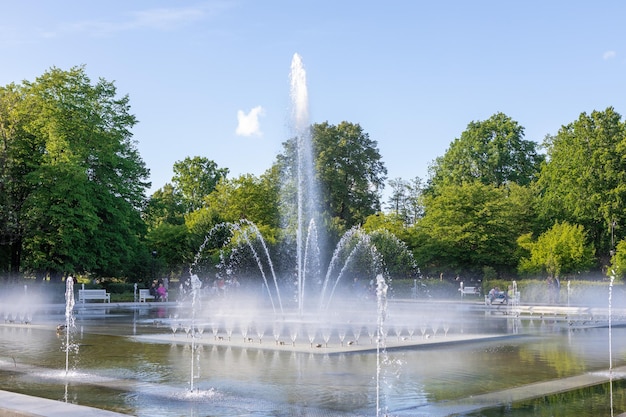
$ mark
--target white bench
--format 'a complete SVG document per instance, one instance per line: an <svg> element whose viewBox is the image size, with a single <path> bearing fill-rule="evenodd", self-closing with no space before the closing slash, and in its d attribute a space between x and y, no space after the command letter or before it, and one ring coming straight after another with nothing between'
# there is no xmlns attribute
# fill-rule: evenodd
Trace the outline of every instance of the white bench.
<svg viewBox="0 0 626 417"><path fill-rule="evenodd" d="M150 294L150 290L148 289L139 289L139 302L145 302L148 300L154 300L155 298L154 296Z"/></svg>
<svg viewBox="0 0 626 417"><path fill-rule="evenodd" d="M469 286L465 287L466 286L461 286L459 289L461 296L468 295L480 295L480 288L478 287Z"/></svg>
<svg viewBox="0 0 626 417"><path fill-rule="evenodd" d="M86 300L102 300L106 302L110 303L110 294L104 289L79 289L79 296L78 298L79 302L85 303Z"/></svg>

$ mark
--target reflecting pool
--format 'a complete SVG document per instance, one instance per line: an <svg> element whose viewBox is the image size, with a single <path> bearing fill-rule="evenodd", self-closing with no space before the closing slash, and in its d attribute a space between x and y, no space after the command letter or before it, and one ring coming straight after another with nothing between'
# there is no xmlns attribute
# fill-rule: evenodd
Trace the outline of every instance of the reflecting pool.
<svg viewBox="0 0 626 417"><path fill-rule="evenodd" d="M379 388L384 413L393 416L435 416L458 415L476 416L609 415L608 328L600 319L592 323L589 318L516 316L474 305L451 303L389 303L384 361L377 362L376 343L367 324L348 318L344 329L332 329L329 336L307 334L306 324L297 324L297 338L291 338L296 330L284 329L275 339L271 326L261 333L252 326L232 325L229 333L227 315L204 322L202 332L196 331L196 349L190 347L191 334L180 321L181 307L169 304L76 307L75 351L69 373L65 372L64 336L55 329L64 320L62 308L51 306L34 314L31 324L0 322L0 389L141 416L369 416L376 415L376 369L380 362L382 375ZM610 375L614 414L626 411L622 366L626 366L626 332L622 326L612 327L613 370ZM546 394L537 398L532 386L547 383ZM194 379L194 392L189 391L190 377ZM568 378L573 378L574 388L567 388Z"/></svg>

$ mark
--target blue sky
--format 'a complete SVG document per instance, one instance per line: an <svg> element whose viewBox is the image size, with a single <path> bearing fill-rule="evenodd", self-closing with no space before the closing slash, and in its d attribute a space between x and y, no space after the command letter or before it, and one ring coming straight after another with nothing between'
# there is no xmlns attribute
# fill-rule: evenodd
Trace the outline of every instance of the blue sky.
<svg viewBox="0 0 626 417"><path fill-rule="evenodd" d="M525 127L526 139L538 141L586 113L613 106L620 115L626 113L626 1L433 1L247 0L147 1L26 0L0 3L0 85L34 79L53 66L64 69L83 64L93 81L101 77L114 82L120 95L130 96L131 111L140 120L133 132L140 153L151 172L152 192L171 180L173 163L189 156L203 156L230 170L230 178L247 173L259 175L270 167L289 134L289 71L293 53L301 54L306 69L311 123L358 123L377 143L390 179L427 177L427 168L472 121L484 120L501 111Z"/></svg>

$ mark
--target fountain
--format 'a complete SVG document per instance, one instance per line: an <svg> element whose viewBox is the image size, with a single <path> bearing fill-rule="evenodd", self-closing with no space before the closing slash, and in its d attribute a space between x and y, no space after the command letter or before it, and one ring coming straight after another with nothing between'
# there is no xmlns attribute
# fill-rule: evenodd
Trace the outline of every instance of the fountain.
<svg viewBox="0 0 626 417"><path fill-rule="evenodd" d="M523 306L516 304L513 309L487 310L479 303L431 301L415 297L393 298L391 282L384 276L384 258L375 246L374 237L358 228L347 231L333 251L327 270L318 277L309 274L319 251L315 209L309 203L316 201L310 155L299 151L297 220L285 220L296 231L296 300L286 298L258 227L247 221L219 226L250 252L259 269L262 287L208 295L195 270L209 237L203 242L191 268L190 291L180 303L88 303L73 315L73 280L67 281L65 305L37 305L32 322L20 322L18 313L8 312L0 326L0 389L74 403L141 417L160 417L212 415L299 416L407 416L492 415L523 416L537 398L567 398L558 404L563 415L593 416L607 411L605 385L611 392L611 409L626 410L626 400L620 397L613 403L613 384L623 390L626 371L626 327L614 326L612 317L626 317L626 311L614 311L609 297L609 373L606 372L606 321L583 325L583 315L606 316L606 309L578 306L579 325L557 307L545 307L546 315L539 325L523 313ZM66 339L65 346L81 344L79 364L83 378L48 378L49 370L59 366L58 341L54 334L55 325L64 317L68 330L75 320L81 324L74 341ZM294 127L300 148L309 148L306 81L301 59L297 54L292 62L291 89L294 102ZM365 259L374 278L345 283L350 266ZM2 311L14 311L5 298L0 299ZM70 350L65 349L67 374ZM1 409L9 404L3 397ZM206 328L212 335L203 336Z"/></svg>
<svg viewBox="0 0 626 417"><path fill-rule="evenodd" d="M290 74L292 106L293 112L292 117L297 143L297 179L297 208L296 249L297 253L296 266L297 275L298 307L300 314L303 315L305 287L306 282L305 247L304 243L310 241L303 235L308 226L314 227L314 215L317 211L315 206L319 200L319 195L315 178L314 166L311 137L309 130L308 95L306 80L306 74L301 58L298 54L294 54L292 61Z"/></svg>
<svg viewBox="0 0 626 417"><path fill-rule="evenodd" d="M187 335L191 338L190 371L190 392L194 392L194 380L196 377L195 373L194 360L196 353L196 338L201 336L201 332L197 331L196 316L200 301L199 292L202 286L202 284L197 275L191 275L190 281L191 291L191 319Z"/></svg>
<svg viewBox="0 0 626 417"><path fill-rule="evenodd" d="M316 225L319 210L316 206L318 196L308 115L308 96L305 73L301 57L296 53L292 61L290 77L292 106L293 131L295 135L296 167L291 169L295 176L286 180L286 189L295 190L295 208L282 203L285 226L287 230L295 230L296 257L295 261L296 281L296 307L286 309L277 275L266 243L257 226L249 220L219 224L209 231L199 249L190 268L190 275L196 276L205 248L211 245L230 243L229 248L235 247L227 257L222 253L223 264L221 269L230 274L238 262L236 258L246 251L251 254L263 283L263 290L272 307L270 315L262 309L252 310L250 306L263 304L257 299L250 298L246 302L245 312L253 311L254 320L241 315L242 306L236 304L222 305L215 312L210 305L201 314L213 330L215 341L225 330L230 340L232 332L226 331L224 323L227 318L238 322L243 341L249 341L248 331L255 330L260 344L266 329L272 328L276 344L284 343L280 338L287 335L293 348L299 336L307 337L311 348L322 344L314 343L319 334L327 347L334 330L342 347L349 330L355 336L351 343L357 341L363 327L367 325L363 317L372 322L376 322L375 309L371 302L374 298L374 278L383 280L383 261L370 235L357 227L350 230L342 236L333 252L325 274L321 274L319 249L320 231ZM346 277L350 268L358 262L363 263L365 258L370 264L368 269L373 276L364 282L370 282L369 289L360 288L362 284L355 281L350 296L336 297L342 283L347 286ZM356 311L362 317L356 327L347 325L345 316ZM403 243L393 236L384 237L401 252L410 254ZM313 288L310 279L318 284L317 291L308 293L306 289ZM337 305L333 305L335 298L341 299L342 307L337 310ZM355 293L364 298L369 297L371 301L356 300ZM288 333L283 336L282 329ZM219 236L220 242L214 242Z"/></svg>
<svg viewBox="0 0 626 417"><path fill-rule="evenodd" d="M66 287L65 298L66 302L65 317L65 324L60 327L57 327L57 332L65 332L65 343L64 347L65 357L65 374L67 375L69 371L70 351L74 349L79 349L72 342L72 335L75 329L75 325L74 308L75 302L73 286L74 280L72 276L68 276L66 280Z"/></svg>
<svg viewBox="0 0 626 417"><path fill-rule="evenodd" d="M608 342L609 364L609 387L610 409L610 416L613 417L614 413L613 406L613 371L612 334L612 297L613 287L615 276L614 271L611 271L610 277L608 297Z"/></svg>
<svg viewBox="0 0 626 417"><path fill-rule="evenodd" d="M69 379L51 371L59 366L56 325L65 315L65 305L40 306L32 324L0 323L0 389L78 403L143 417L166 417L184 415L241 415L276 416L306 415L367 416L446 416L456 413L463 415L497 415L502 406L512 410L550 394L567 399L558 403L564 415L590 416L609 413L608 389L584 391L585 386L601 387L611 380L615 389L623 389L626 372L626 327L613 325L611 334L614 360L606 373L606 322L574 329L563 315L545 320L546 324L532 327L528 317L515 318L500 314L489 314L479 305L386 299L384 279L377 279L377 301L372 301L371 308L351 313L342 320L331 313L320 319L322 331L313 331L308 322L289 316L286 320L272 321L271 307L255 308L256 316L240 307L237 315L224 308L229 300L214 300L197 307L194 326L216 327L215 336L195 337L188 320L183 322L188 332L172 333L158 306L135 303L110 306L92 303L76 312L76 322L82 330L74 335L81 347L78 363L81 371ZM409 338L407 328L424 326L426 336ZM611 406L622 412L626 409L624 399L619 395ZM174 303L167 303L165 316L181 312ZM518 334L511 331L510 320L520 321ZM438 323L449 323L447 335L433 329L443 327ZM399 336L389 337L387 329L403 329ZM372 339L357 340L357 333L373 334ZM623 309L612 309L614 318L626 314ZM593 403L591 411L584 412L586 403ZM597 410L602 399L606 413ZM397 373L388 369L399 362Z"/></svg>
<svg viewBox="0 0 626 417"><path fill-rule="evenodd" d="M376 375L376 416L379 417L381 410L380 398L381 372L381 368L383 361L381 359L381 355L385 355L386 339L384 329L384 325L387 309L387 293L388 287L383 277L380 274L377 278L377 309L378 313L377 318L377 345L376 354L377 358Z"/></svg>

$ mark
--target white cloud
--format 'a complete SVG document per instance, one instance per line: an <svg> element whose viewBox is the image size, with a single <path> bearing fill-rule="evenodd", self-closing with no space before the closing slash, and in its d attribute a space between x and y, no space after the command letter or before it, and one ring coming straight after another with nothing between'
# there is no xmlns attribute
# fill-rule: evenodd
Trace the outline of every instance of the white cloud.
<svg viewBox="0 0 626 417"><path fill-rule="evenodd" d="M81 32L101 35L105 35L132 30L148 28L147 29L167 30L202 19L205 15L205 11L200 8L158 8L127 13L127 19L121 19L116 21L102 20L85 20L73 23L65 27L65 31L69 33Z"/></svg>
<svg viewBox="0 0 626 417"><path fill-rule="evenodd" d="M96 36L107 36L129 31L145 29L158 30L170 30L196 22L215 17L231 6L226 1L216 0L189 7L156 8L119 13L113 20L93 19L87 19L59 25L53 28L42 31L42 37L56 37L69 34L84 33Z"/></svg>
<svg viewBox="0 0 626 417"><path fill-rule="evenodd" d="M244 111L240 110L237 113L238 124L235 133L241 136L262 136L259 123L259 117L264 115L264 109L260 106L256 106L246 115Z"/></svg>
<svg viewBox="0 0 626 417"><path fill-rule="evenodd" d="M607 60L615 58L617 54L616 53L615 51L610 50L605 52L604 51L603 58L605 60Z"/></svg>

